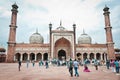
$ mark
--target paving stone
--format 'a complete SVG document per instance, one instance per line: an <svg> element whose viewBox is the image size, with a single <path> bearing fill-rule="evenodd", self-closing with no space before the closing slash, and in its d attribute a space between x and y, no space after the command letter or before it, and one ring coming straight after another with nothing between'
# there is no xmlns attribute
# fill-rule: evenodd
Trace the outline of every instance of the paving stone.
<svg viewBox="0 0 120 80"><path fill-rule="evenodd" d="M113 73L111 69L107 70L105 66L100 66L98 70L95 70L95 67L90 65L90 66L87 67L89 68L91 72L83 72L84 67L82 66L80 66L78 72L79 70L79 75L81 76L77 77L74 77L76 76L70 77L69 71L68 73L68 68L65 66L61 66L59 67L50 65L48 69L45 68L45 66L41 66L39 67L37 62L34 67L33 67L31 63L30 63L28 68L26 67L26 63L22 63L21 70L22 71L18 71L18 64L16 63L0 63L0 80L120 80L120 74Z"/></svg>

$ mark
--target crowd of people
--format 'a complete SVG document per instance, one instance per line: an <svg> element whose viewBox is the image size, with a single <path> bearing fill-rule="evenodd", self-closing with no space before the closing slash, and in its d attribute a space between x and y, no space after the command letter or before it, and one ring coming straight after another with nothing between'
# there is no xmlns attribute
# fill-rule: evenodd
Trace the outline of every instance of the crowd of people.
<svg viewBox="0 0 120 80"><path fill-rule="evenodd" d="M91 70L89 70L89 66L87 65L91 65L95 67L95 70L98 70L98 66L102 66L106 66L106 69L110 69L113 71L111 72L120 73L119 70L120 72L120 60L106 60L106 62L104 62L104 65L100 61L95 59L94 61L93 59L91 63L88 59L87 59L82 62L80 60L74 59L75 60L69 59L71 60L67 61L56 60L55 59L50 61L49 60L45 60L45 61L40 60L38 63L39 66L45 66L47 70L47 67L48 69L50 64L54 66L56 65L57 66L67 66L69 72L71 77L73 77L73 73L74 71L74 76L79 77L79 70L78 72L79 66L83 66L84 67L83 72L91 72ZM33 68L34 67L36 63L34 60L32 61L26 61L26 67L28 68L30 63L32 63ZM20 72L21 62L21 61L18 61L19 66L18 67L18 68Z"/></svg>

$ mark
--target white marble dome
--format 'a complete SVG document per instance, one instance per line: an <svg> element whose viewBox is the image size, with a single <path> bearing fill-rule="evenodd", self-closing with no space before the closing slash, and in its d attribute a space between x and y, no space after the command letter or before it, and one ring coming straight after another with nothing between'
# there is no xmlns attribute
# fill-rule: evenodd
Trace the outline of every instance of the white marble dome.
<svg viewBox="0 0 120 80"><path fill-rule="evenodd" d="M91 44L92 39L91 38L89 35L84 32L83 31L83 35L82 33L81 35L78 39L78 44Z"/></svg>
<svg viewBox="0 0 120 80"><path fill-rule="evenodd" d="M31 43L35 44L39 43L43 43L44 41L43 37L40 35L41 34L36 31L36 33L34 33L30 36L29 41Z"/></svg>

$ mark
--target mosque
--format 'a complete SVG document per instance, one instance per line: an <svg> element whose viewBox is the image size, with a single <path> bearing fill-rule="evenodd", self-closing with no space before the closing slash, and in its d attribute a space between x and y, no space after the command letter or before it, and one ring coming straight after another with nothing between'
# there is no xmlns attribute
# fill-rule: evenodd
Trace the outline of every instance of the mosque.
<svg viewBox="0 0 120 80"><path fill-rule="evenodd" d="M63 27L61 23L59 24L61 25L54 30L53 31L51 22L48 26L49 26L49 43L44 43L44 38L36 29L36 32L32 34L29 38L29 43L17 43L16 40L17 19L18 8L17 4L13 4L12 7L11 12L12 10L11 18L11 22L9 32L9 39L7 44L8 44L7 56L6 61L8 62L12 62L20 60L22 61L31 60L29 61L35 60L33 61L46 60L56 59L63 60L67 60L71 58L73 59L78 58L76 59L84 61L82 60L88 59L93 60L91 59L104 60L111 59L115 59L115 55L114 44L112 36L112 28L110 22L110 14L109 9L106 5L105 8L102 10L104 11L103 16L104 14L105 24L106 44L101 44L95 43L97 44L92 44L92 39L84 30L83 32L76 41L76 24L73 24L73 30L68 30ZM76 42L77 41L79 42Z"/></svg>

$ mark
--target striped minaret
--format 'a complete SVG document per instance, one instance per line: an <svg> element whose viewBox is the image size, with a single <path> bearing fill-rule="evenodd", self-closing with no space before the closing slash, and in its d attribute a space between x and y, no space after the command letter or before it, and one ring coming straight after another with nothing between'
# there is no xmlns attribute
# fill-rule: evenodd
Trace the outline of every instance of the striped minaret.
<svg viewBox="0 0 120 80"><path fill-rule="evenodd" d="M11 18L11 23L9 27L10 27L9 35L8 46L7 56L6 61L9 62L14 62L15 46L16 42L16 31L17 25L16 27L17 21L17 17L18 9L17 11L18 7L16 3L12 5L12 11L11 9L12 13Z"/></svg>
<svg viewBox="0 0 120 80"><path fill-rule="evenodd" d="M115 57L114 44L112 34L112 28L110 22L110 18L109 13L110 15L109 9L106 5L104 9L103 8L104 13L103 13L105 20L105 24L106 38L107 45L108 53L108 58L111 59L115 59Z"/></svg>

